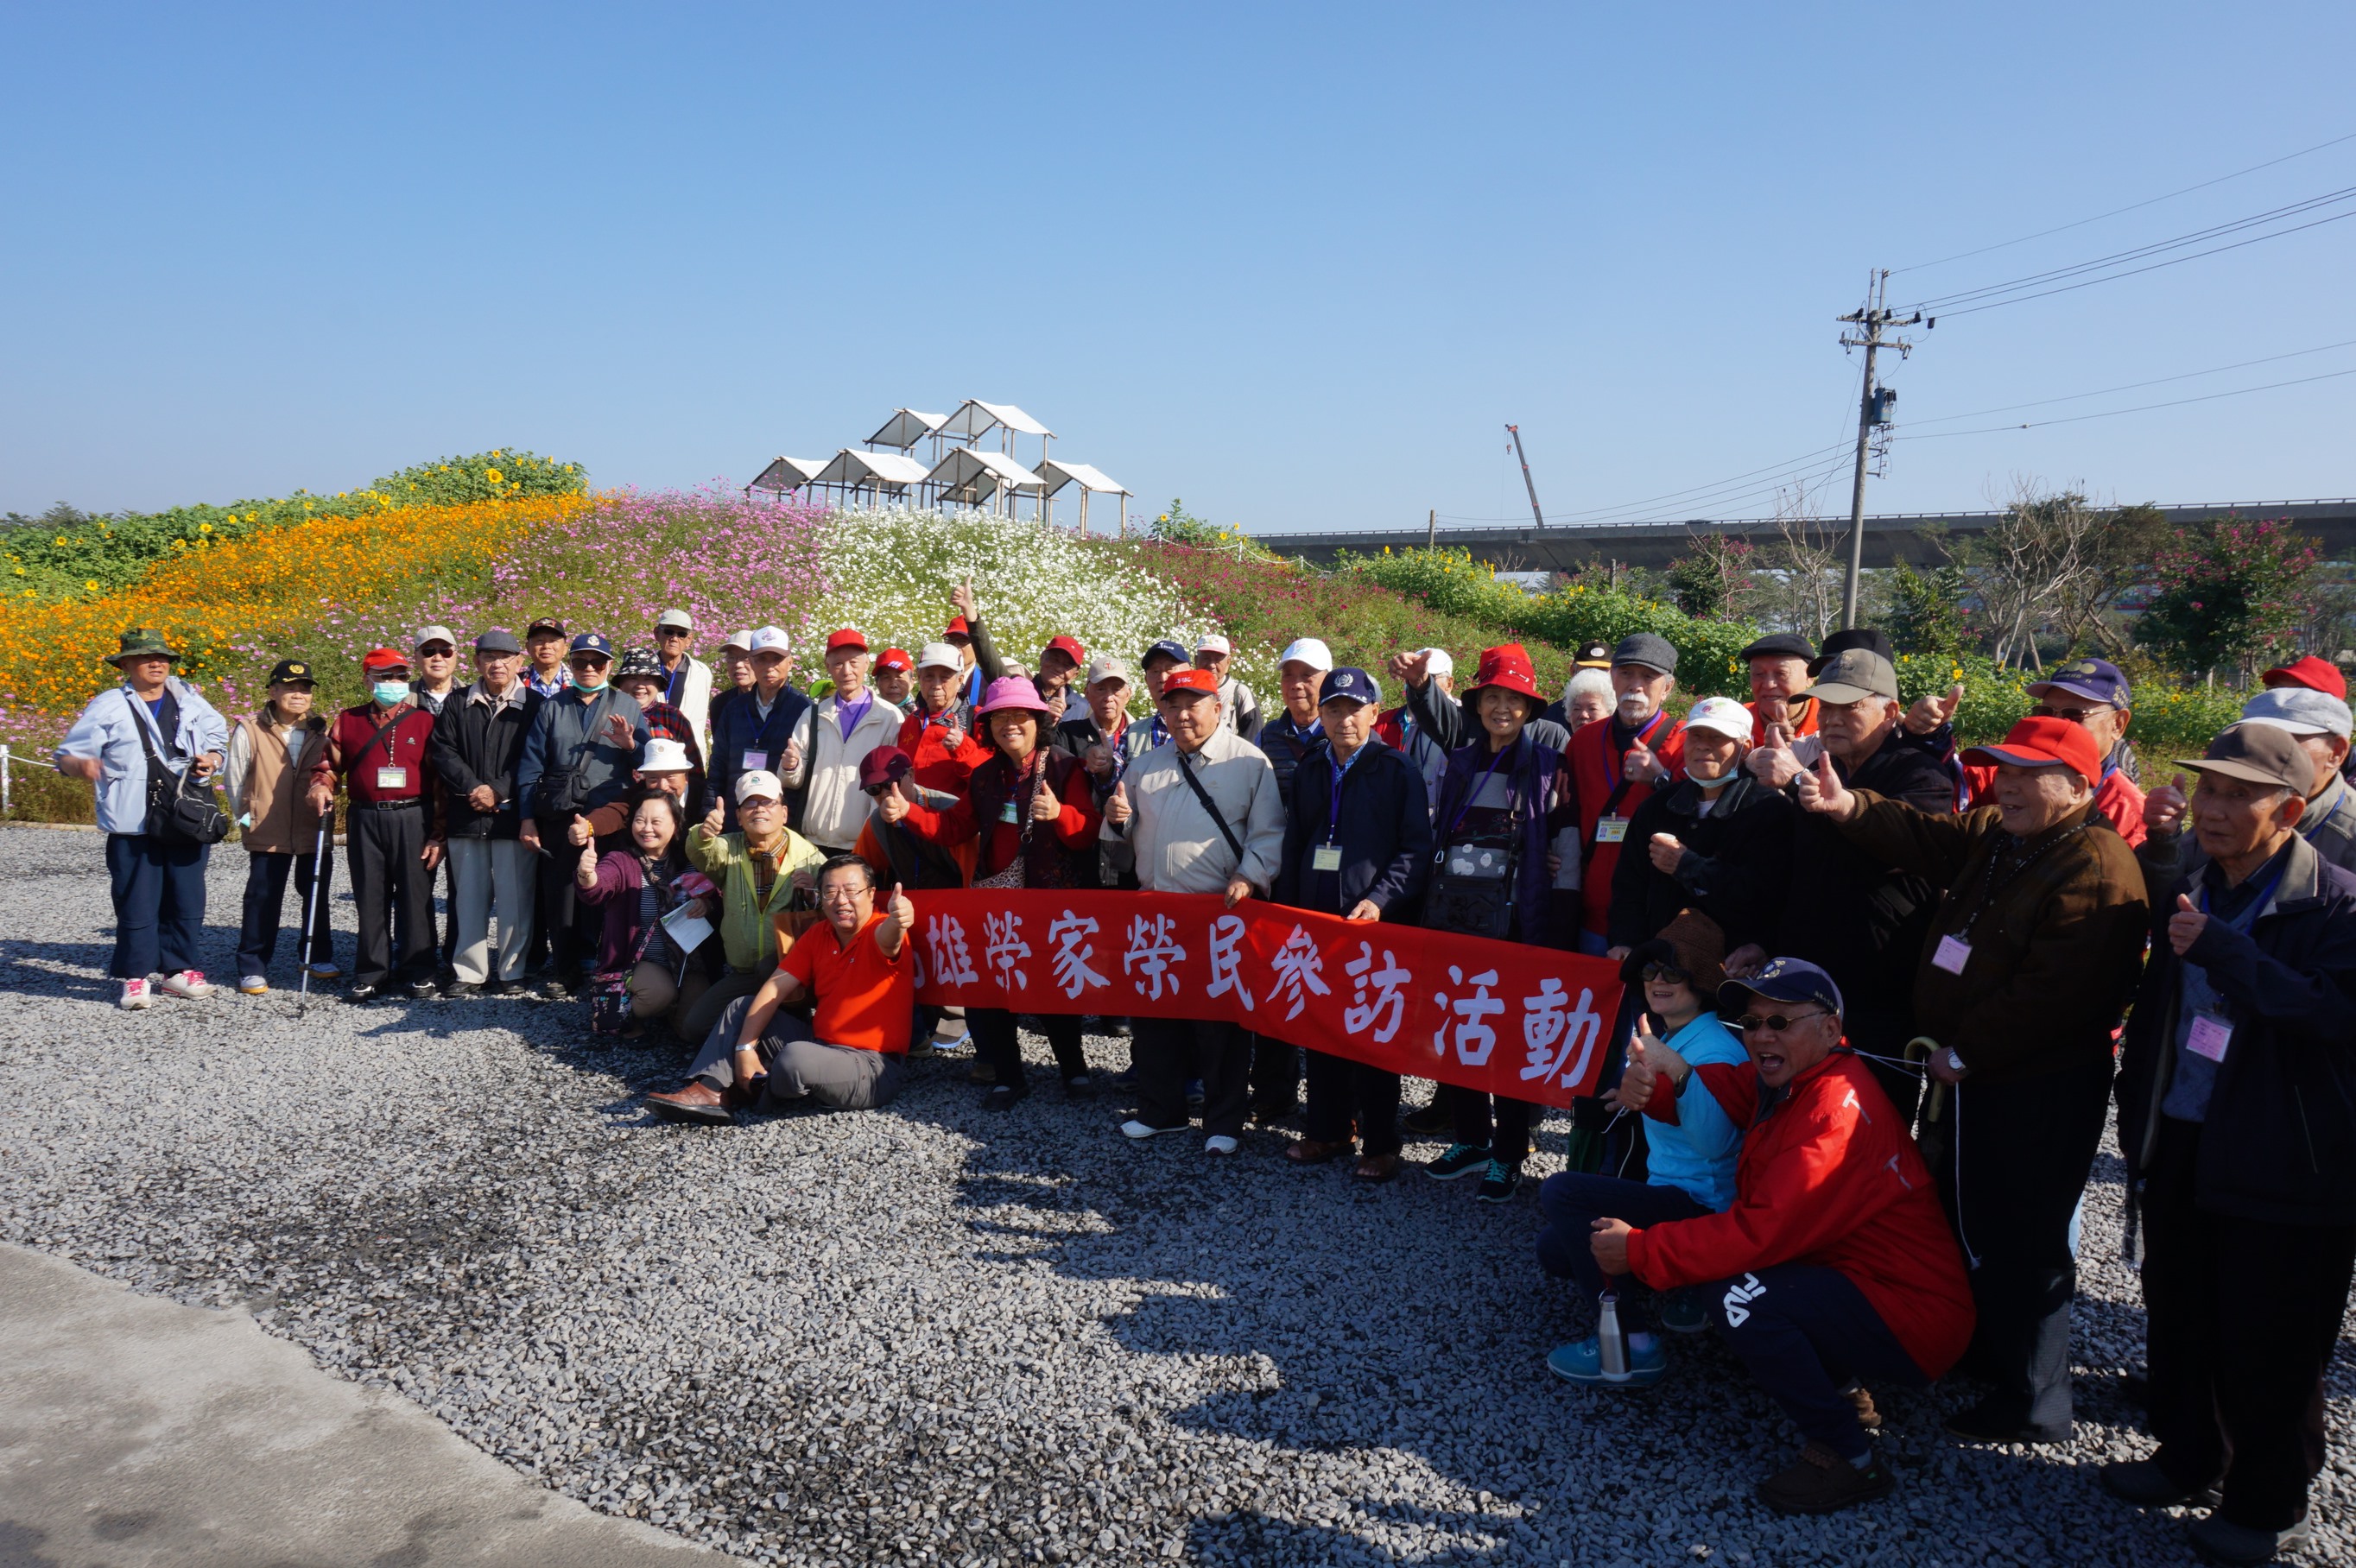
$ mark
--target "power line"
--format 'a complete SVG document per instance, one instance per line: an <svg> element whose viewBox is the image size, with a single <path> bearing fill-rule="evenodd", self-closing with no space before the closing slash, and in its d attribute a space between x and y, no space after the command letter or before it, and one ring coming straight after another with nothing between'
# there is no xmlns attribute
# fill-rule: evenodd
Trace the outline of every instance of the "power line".
<svg viewBox="0 0 2356 1568"><path fill-rule="evenodd" d="M2238 249L2356 216L2356 209L2344 212L2285 229L2124 272L2116 272L2045 290L1940 313L1954 315L1971 314L2115 281Z"/></svg>
<svg viewBox="0 0 2356 1568"><path fill-rule="evenodd" d="M2252 393L2356 375L2356 368L2250 387L2116 410L2056 419L1917 435L1900 435L1899 440L1935 439L2021 430L2106 418L2245 395Z"/></svg>
<svg viewBox="0 0 2356 1568"><path fill-rule="evenodd" d="M2101 396L2190 379L2348 347L2356 347L2356 338L2340 342L2270 356L2094 390L1994 407L1925 420L1907 421L1912 427L1946 422Z"/></svg>
<svg viewBox="0 0 2356 1568"><path fill-rule="evenodd" d="M2356 133L2350 133L2228 174L2101 214L2061 225L2024 236L1892 271L1896 272L1922 270L2019 245L2130 212L2252 174L2356 139Z"/></svg>
<svg viewBox="0 0 2356 1568"><path fill-rule="evenodd" d="M1844 442L1718 481L1658 495L1575 512L1558 512L1548 526L1560 526L1578 519L1622 513L1668 501L1707 499L1714 493L1734 487L1761 475L1797 473L1828 453L1847 450L1847 441ZM1479 517L1441 513L1442 519L1461 523L1510 523L1519 520L1515 517Z"/></svg>

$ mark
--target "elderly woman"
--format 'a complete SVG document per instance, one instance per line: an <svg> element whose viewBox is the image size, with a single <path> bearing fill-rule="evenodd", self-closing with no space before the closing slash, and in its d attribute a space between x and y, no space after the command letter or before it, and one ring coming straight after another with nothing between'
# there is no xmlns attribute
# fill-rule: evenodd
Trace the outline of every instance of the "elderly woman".
<svg viewBox="0 0 2356 1568"><path fill-rule="evenodd" d="M1013 675L993 680L974 712L987 731L992 754L974 769L965 792L945 811L913 802L898 788L876 795L876 810L888 825L905 822L920 838L945 847L979 840L973 883L976 887L1071 889L1098 886L1098 839L1102 819L1082 760L1044 744L1052 709L1027 676ZM1030 1093L1012 1011L976 1007L967 1016L980 1060L993 1069L994 1080L983 1101L985 1110L1009 1111ZM1051 1013L1043 1022L1069 1099L1092 1098L1097 1089L1087 1071L1078 1015Z"/></svg>
<svg viewBox="0 0 2356 1568"><path fill-rule="evenodd" d="M1609 717L1617 707L1617 699L1608 671L1600 668L1581 667L1573 674L1567 684L1559 705L1565 728L1573 734L1589 724Z"/></svg>
<svg viewBox="0 0 2356 1568"><path fill-rule="evenodd" d="M1684 758L1677 781L1650 796L1631 815L1625 852L1614 867L1607 924L1609 944L1628 949L1661 933L1684 909L1697 909L1720 927L1727 948L1771 944L1790 865L1794 810L1783 794L1764 784L1742 765L1752 731L1753 715L1741 704L1722 697L1698 701L1686 717Z"/></svg>
<svg viewBox="0 0 2356 1568"><path fill-rule="evenodd" d="M664 1019L676 1033L709 985L708 976L694 954L680 949L662 920L684 903L691 916L710 915L717 901L700 891L710 884L688 868L682 847L686 817L676 796L659 791L640 797L628 818L629 852L599 856L594 837L583 846L574 878L578 895L585 903L603 907L604 921L592 1001L617 987L628 997L627 1021L618 1031L625 1039L641 1039L647 1020Z"/></svg>

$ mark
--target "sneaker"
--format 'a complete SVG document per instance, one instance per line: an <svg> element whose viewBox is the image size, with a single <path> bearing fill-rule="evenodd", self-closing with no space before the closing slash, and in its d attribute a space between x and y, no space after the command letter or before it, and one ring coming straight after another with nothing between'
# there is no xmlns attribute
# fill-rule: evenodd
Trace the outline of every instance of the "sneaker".
<svg viewBox="0 0 2356 1568"><path fill-rule="evenodd" d="M2187 1531L2195 1548L2208 1560L2232 1564L2268 1563L2284 1552L2300 1550L2310 1544L2310 1524L2304 1519L2284 1530L2268 1530L2239 1525L2213 1513L2188 1522Z"/></svg>
<svg viewBox="0 0 2356 1568"><path fill-rule="evenodd" d="M266 976L257 974L243 976L238 983L237 989L240 994L249 996L261 996L268 994L269 987Z"/></svg>
<svg viewBox="0 0 2356 1568"><path fill-rule="evenodd" d="M1121 1124L1119 1131L1130 1139L1141 1141L1166 1134L1189 1131L1189 1124L1166 1126L1159 1126L1133 1118Z"/></svg>
<svg viewBox="0 0 2356 1568"><path fill-rule="evenodd" d="M155 999L149 979L145 977L123 980L118 1006L126 1010L139 1010L153 1007Z"/></svg>
<svg viewBox="0 0 2356 1568"><path fill-rule="evenodd" d="M1238 1149L1238 1140L1234 1136L1224 1135L1212 1135L1206 1138L1205 1147L1205 1153L1216 1157L1233 1156Z"/></svg>
<svg viewBox="0 0 2356 1568"><path fill-rule="evenodd" d="M1785 1470L1757 1484L1757 1496L1775 1512L1789 1514L1826 1514L1888 1495L1895 1482L1888 1468L1871 1456L1862 1467L1821 1445L1811 1443L1804 1448L1799 1459Z"/></svg>
<svg viewBox="0 0 2356 1568"><path fill-rule="evenodd" d="M420 979L407 983L406 993L410 998L420 1001L438 999L442 992L432 979Z"/></svg>
<svg viewBox="0 0 2356 1568"><path fill-rule="evenodd" d="M1491 1161L1488 1148L1452 1143L1441 1155L1425 1165L1426 1172L1437 1179L1451 1180L1483 1171Z"/></svg>
<svg viewBox="0 0 2356 1568"><path fill-rule="evenodd" d="M1593 1336L1558 1347L1547 1359L1547 1369L1566 1381L1584 1386L1644 1387L1658 1381L1666 1369L1665 1350L1657 1340L1647 1336L1633 1335L1629 1337L1629 1371L1622 1378L1609 1378L1602 1371L1599 1337Z"/></svg>
<svg viewBox="0 0 2356 1568"><path fill-rule="evenodd" d="M1503 1203L1512 1199L1517 1191L1522 1178L1519 1166L1491 1159L1486 1164L1482 1181L1476 1192L1477 1200L1492 1203Z"/></svg>
<svg viewBox="0 0 2356 1568"><path fill-rule="evenodd" d="M211 995L215 988L208 983L202 972L193 969L187 969L177 973L164 976L158 983L160 988L166 993L186 999L200 999Z"/></svg>
<svg viewBox="0 0 2356 1568"><path fill-rule="evenodd" d="M343 971L333 960L318 960L306 965L307 972L314 979L329 980L340 978Z"/></svg>
<svg viewBox="0 0 2356 1568"><path fill-rule="evenodd" d="M1696 1287L1681 1287L1669 1292L1658 1301L1657 1315L1661 1327L1668 1331L1683 1334L1695 1334L1706 1331L1710 1326L1707 1298Z"/></svg>

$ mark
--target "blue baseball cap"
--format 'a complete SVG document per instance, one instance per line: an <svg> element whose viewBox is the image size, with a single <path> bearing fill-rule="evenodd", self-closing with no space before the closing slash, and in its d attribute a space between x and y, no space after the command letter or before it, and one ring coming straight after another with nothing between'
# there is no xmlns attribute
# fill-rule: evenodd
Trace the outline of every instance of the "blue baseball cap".
<svg viewBox="0 0 2356 1568"><path fill-rule="evenodd" d="M1779 1003L1815 1002L1836 1015L1845 1010L1841 993L1831 976L1818 965L1795 958L1775 957L1750 976L1728 978L1719 991L1720 1014L1740 1014L1751 997Z"/></svg>
<svg viewBox="0 0 2356 1568"><path fill-rule="evenodd" d="M594 632L584 632L573 636L569 647L568 657L586 654L593 654L610 660L614 657L612 645L607 638Z"/></svg>
<svg viewBox="0 0 2356 1568"><path fill-rule="evenodd" d="M1356 667L1340 667L1330 671L1323 677L1319 696L1320 706L1338 700L1351 700L1365 705L1379 705L1380 692L1377 683L1368 672Z"/></svg>
<svg viewBox="0 0 2356 1568"><path fill-rule="evenodd" d="M2131 707L2129 684L2118 667L2103 658L2088 656L2073 660L2054 669L2051 674L2026 686L2031 697L2059 691L2125 710Z"/></svg>
<svg viewBox="0 0 2356 1568"><path fill-rule="evenodd" d="M1193 655L1181 642L1166 638L1151 644L1140 661L1141 667L1149 667L1157 656L1167 656L1182 666L1191 666Z"/></svg>

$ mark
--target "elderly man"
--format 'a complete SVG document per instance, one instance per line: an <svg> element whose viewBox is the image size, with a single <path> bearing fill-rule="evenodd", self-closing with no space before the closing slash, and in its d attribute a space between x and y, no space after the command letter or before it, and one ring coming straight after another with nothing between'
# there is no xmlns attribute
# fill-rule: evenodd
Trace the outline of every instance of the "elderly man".
<svg viewBox="0 0 2356 1568"><path fill-rule="evenodd" d="M1269 890L1280 868L1285 810L1266 756L1226 724L1215 676L1205 669L1170 671L1161 686L1160 717L1172 742L1141 757L1107 798L1102 833L1128 846L1143 891L1223 894L1227 908ZM1236 1153L1248 1109L1249 1050L1244 1030L1226 1021L1139 1017L1133 1022L1132 1061L1139 1088L1138 1115L1121 1125L1124 1135L1137 1140L1188 1129L1186 1083L1193 1077L1204 1084L1202 1115L1206 1152L1222 1156Z"/></svg>
<svg viewBox="0 0 2356 1568"><path fill-rule="evenodd" d="M1269 759L1286 799L1290 801L1291 781L1301 763L1326 739L1318 723L1321 688L1326 674L1334 667L1332 652L1322 639L1305 636L1287 645L1279 658L1280 711L1264 721L1255 741Z"/></svg>
<svg viewBox="0 0 2356 1568"><path fill-rule="evenodd" d="M541 705L524 738L516 774L516 797L522 810L518 839L537 859L538 915L546 932L552 958L540 989L543 999L561 1001L577 990L598 938L579 912L573 868L577 858L559 852L577 817L619 800L630 792L636 762L650 733L637 701L611 685L614 654L608 639L592 631L574 635L566 661L571 683Z"/></svg>
<svg viewBox="0 0 2356 1568"><path fill-rule="evenodd" d="M653 634L661 680L659 700L683 715L699 756L709 737L710 709L713 686L713 669L691 653L695 625L691 614L683 608L667 608L658 616Z"/></svg>
<svg viewBox="0 0 2356 1568"><path fill-rule="evenodd" d="M516 782L523 744L546 700L520 679L521 649L513 634L496 628L477 635L473 648L477 680L460 689L434 721L429 755L443 785L446 848L453 884L449 915L453 950L453 995L509 995L518 988L528 959L537 904L534 858L519 840L523 813ZM495 960L490 944L490 920L495 906L498 916L498 946Z"/></svg>
<svg viewBox="0 0 2356 1568"><path fill-rule="evenodd" d="M717 735L720 717L724 708L753 689L754 682L753 667L750 662L750 643L754 633L749 629L732 632L715 652L713 692L707 712L707 751L712 739Z"/></svg>
<svg viewBox="0 0 2356 1568"><path fill-rule="evenodd" d="M1720 990L1720 1008L1734 1009L1750 1063L1683 1065L1672 1081L1659 1077L1637 1051L1618 1090L1622 1105L1676 1124L1688 1076L1695 1075L1743 1136L1730 1208L1637 1229L1612 1216L1593 1221L1591 1253L1606 1275L1632 1275L1657 1292L1706 1284L1727 1342L1806 1440L1798 1462L1757 1485L1761 1500L1780 1513L1825 1514L1888 1494L1894 1477L1875 1456L1869 1429L1880 1424L1863 1380L1919 1389L1945 1373L1970 1339L1975 1307L1963 1264L1912 1138L1865 1065L1840 1047L1842 993L1820 967L1782 957Z"/></svg>
<svg viewBox="0 0 2356 1568"><path fill-rule="evenodd" d="M718 923L726 968L681 1022L680 1036L691 1040L705 1038L729 1003L752 995L774 966L780 948L790 945L793 928L807 919L823 852L788 827L783 785L774 773L762 772L741 774L735 784L736 830L729 830L720 805L688 832L686 858L721 889L721 913Z"/></svg>
<svg viewBox="0 0 2356 1568"><path fill-rule="evenodd" d="M733 825L738 779L746 773L778 773L786 766L787 747L812 703L805 694L787 683L792 668L789 637L780 627L764 626L750 633L747 658L755 682L748 691L723 706L713 719L712 748L708 759L710 786Z"/></svg>
<svg viewBox="0 0 2356 1568"><path fill-rule="evenodd" d="M562 622L555 617L543 616L530 623L524 639L527 658L521 674L530 688L544 698L554 698L567 687L567 664L569 635Z"/></svg>
<svg viewBox="0 0 2356 1568"><path fill-rule="evenodd" d="M1589 953L1604 952L1615 961L1625 957L1628 945L1612 944L1606 933L1613 880L1633 812L1680 774L1685 757L1683 727L1669 718L1664 705L1674 689L1677 651L1663 636L1636 632L1614 646L1610 675L1618 702L1612 719L1585 727L1572 736L1563 756L1570 802L1580 828L1580 948Z"/></svg>
<svg viewBox="0 0 2356 1568"><path fill-rule="evenodd" d="M732 1002L705 1042L681 1090L647 1096L650 1110L668 1120L706 1124L733 1122L733 1108L855 1110L877 1107L892 1100L900 1083L911 1030L915 989L907 937L916 921L913 903L896 885L880 901L872 869L856 856L840 855L828 858L818 872L818 903L824 923L795 942L755 995ZM781 1008L806 997L815 1005L809 1022Z"/></svg>
<svg viewBox="0 0 2356 1568"><path fill-rule="evenodd" d="M1622 856L1614 870L1606 935L1612 949L1631 949L1659 934L1684 909L1697 909L1718 924L1728 946L1771 944L1789 876L1794 813L1788 800L1741 767L1754 727L1754 711L1730 699L1715 697L1697 701L1685 718L1683 776L1640 805L1630 816L1628 840L1637 850Z"/></svg>
<svg viewBox="0 0 2356 1568"><path fill-rule="evenodd" d="M905 718L896 708L879 701L865 684L870 647L862 633L844 627L830 635L824 658L834 690L801 714L787 749L783 779L788 789L802 792L801 831L828 853L851 853L872 805L859 788L859 763L870 750L895 743Z"/></svg>
<svg viewBox="0 0 2356 1568"><path fill-rule="evenodd" d="M2134 848L2146 837L2145 794L2124 771L2126 731L2131 718L2131 692L2124 673L2107 660L2088 657L2073 660L2024 688L2032 700L2029 715L2062 719L2086 728L2103 762L2103 777L2095 795L2096 808ZM1963 765L1964 797L1973 808L1991 804L1994 769L1982 765ZM1925 741L1931 750L1952 752L1953 730L1944 720L1951 711L1943 701L1935 706L1944 722ZM1906 722L1912 730L1931 707L1919 703Z"/></svg>
<svg viewBox="0 0 2356 1568"><path fill-rule="evenodd" d="M1823 817L1803 816L1792 824L1792 876L1784 887L1772 947L1826 968L1843 989L1848 1039L1874 1068L1884 1090L1911 1126L1920 1090L1918 1081L1903 1068L1874 1058L1900 1059L1914 1032L1912 971L1940 890L1937 884L1850 839ZM1867 647L1842 649L1823 666L1808 695L1820 731L1784 746L1758 746L1745 761L1755 776L1781 789L1804 772L1800 757L1830 758L1834 773L1847 784L1933 813L1953 811L1954 781L1936 757L1909 741L1901 731L1896 672L1887 657ZM1745 944L1727 955L1729 973L1744 973L1764 960L1769 944Z"/></svg>
<svg viewBox="0 0 2356 1568"><path fill-rule="evenodd" d="M2297 830L2328 863L2356 872L2356 792L2341 775L2350 752L2351 711L2345 701L2308 687L2280 686L2261 691L2244 703L2240 722L2272 727L2290 736L2316 765ZM2148 835L2138 848L2155 899L2166 892L2179 875L2198 875L2201 857L2198 846L2185 846L2180 831L2186 807L2185 781L2180 773L2169 784L2155 789L2145 798L2143 821Z"/></svg>
<svg viewBox="0 0 2356 1568"><path fill-rule="evenodd" d="M361 666L370 699L340 711L329 728L326 748L309 770L307 804L315 820L330 813L338 782L348 787L348 858L358 929L353 980L347 997L356 1002L373 1000L400 982L415 1000L434 997L434 944L431 885L444 848L439 783L427 754L436 720L412 698L409 661L394 648L377 648L362 657Z"/></svg>
<svg viewBox="0 0 2356 1568"><path fill-rule="evenodd" d="M2308 1544L2308 1486L2326 1460L2323 1377L2334 1356L2356 1260L2356 876L2326 861L2298 830L2318 767L2286 731L2247 720L2224 731L2189 768L2201 775L2190 815L2202 858L2154 907L2151 956L2128 1028L2119 1087L2120 1141L2144 1222L2150 1430L2161 1445L2153 1458L2105 1465L2105 1488L2148 1508L2210 1501L2214 1511L2190 1525L2195 1545L2214 1561L2258 1563Z"/></svg>
<svg viewBox="0 0 2356 1568"><path fill-rule="evenodd" d="M1925 1120L1933 1171L1968 1257L1978 1313L1973 1368L1996 1385L1990 1397L1946 1423L1951 1435L1974 1443L2052 1443L2072 1436L2070 1339L2076 1273L2069 1230L2104 1128L2112 1073L2112 1037L2136 981L2148 906L2134 854L2094 805L2102 761L2088 730L2063 719L2024 718L1998 745L1971 748L1964 761L1995 767L1994 805L1961 816L1922 810L1844 784L1827 757L1798 781L1800 803L1876 858L1944 887L1915 976L1915 1015L1935 1037L1926 1065L1948 1099Z"/></svg>
<svg viewBox="0 0 2356 1568"><path fill-rule="evenodd" d="M1262 722L1262 715L1252 689L1231 672L1232 648L1228 638L1219 634L1205 634L1198 638L1193 659L1194 667L1208 672L1215 679L1225 720L1243 740L1256 742Z"/></svg>
<svg viewBox="0 0 2356 1568"><path fill-rule="evenodd" d="M1745 664L1751 699L1747 706L1754 720L1753 745L1768 743L1771 725L1783 742L1817 732L1815 703L1805 695L1815 650L1804 636L1791 632L1767 635L1749 644L1737 656Z"/></svg>
<svg viewBox="0 0 2356 1568"><path fill-rule="evenodd" d="M877 655L871 675L873 687L879 698L905 717L916 710L914 656L903 648L888 647Z"/></svg>

